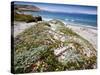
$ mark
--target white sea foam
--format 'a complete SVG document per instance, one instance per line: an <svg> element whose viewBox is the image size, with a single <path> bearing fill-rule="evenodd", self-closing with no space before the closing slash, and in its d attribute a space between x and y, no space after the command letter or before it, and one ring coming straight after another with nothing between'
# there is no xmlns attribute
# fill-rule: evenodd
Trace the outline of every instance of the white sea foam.
<svg viewBox="0 0 100 75"><path fill-rule="evenodd" d="M44 21L49 21L53 19L50 18L43 18Z"/></svg>

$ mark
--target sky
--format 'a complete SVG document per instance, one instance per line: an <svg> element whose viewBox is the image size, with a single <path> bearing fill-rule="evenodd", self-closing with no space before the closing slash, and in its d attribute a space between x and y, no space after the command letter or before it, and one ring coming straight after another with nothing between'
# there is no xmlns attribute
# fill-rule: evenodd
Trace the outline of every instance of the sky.
<svg viewBox="0 0 100 75"><path fill-rule="evenodd" d="M87 14L91 14L96 15L97 13L97 7L95 6L87 6L79 5L75 5L61 4L57 4L47 3L43 3L29 2L17 2L19 1L13 3L17 4L28 5L34 5L40 8L40 9L52 12L56 12L69 13L76 13Z"/></svg>

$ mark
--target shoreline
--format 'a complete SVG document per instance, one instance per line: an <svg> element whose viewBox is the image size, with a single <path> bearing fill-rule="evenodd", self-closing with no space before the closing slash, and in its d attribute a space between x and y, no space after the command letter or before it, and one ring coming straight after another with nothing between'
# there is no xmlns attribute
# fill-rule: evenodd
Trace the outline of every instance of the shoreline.
<svg viewBox="0 0 100 75"><path fill-rule="evenodd" d="M86 28L90 28L96 30L97 30L97 27L88 25L77 24L75 25L74 23L70 24L64 23L66 25L77 26Z"/></svg>
<svg viewBox="0 0 100 75"><path fill-rule="evenodd" d="M87 40L92 44L95 49L97 49L97 30L94 29L89 27L88 29L88 27L78 26L70 25L68 25L66 26L70 28L79 35L86 39Z"/></svg>
<svg viewBox="0 0 100 75"><path fill-rule="evenodd" d="M86 25L88 26L84 25L80 25L82 24L78 25L73 23L70 23L70 24L62 20L59 20L63 22L65 26L70 28L79 35L83 37L83 38L87 40L92 44L95 49L97 49L97 35L98 31L97 33L98 28L94 26ZM45 21L51 20L49 19Z"/></svg>
<svg viewBox="0 0 100 75"><path fill-rule="evenodd" d="M88 40L91 43L95 49L97 49L97 34L98 33L97 30L99 29L96 27L95 26L90 26L91 25L75 24L75 23L70 23L70 24L62 20L59 21L63 22L65 26L71 28L74 32L76 32L78 35L82 36L84 39ZM49 22L51 19L49 19L47 18L47 20L44 20ZM58 19L59 20L59 19Z"/></svg>
<svg viewBox="0 0 100 75"><path fill-rule="evenodd" d="M90 26L80 25L70 24L66 23L61 20L65 25L65 26L70 28L75 32L87 40L93 45L96 50L97 48L97 29L93 28L95 27ZM37 24L34 22L28 23L24 22L20 22L14 21L14 37L15 37L20 33L26 29L30 27L32 27L30 26ZM49 20L49 21L48 20L45 20L46 21L49 22L51 20L49 18ZM44 21L44 18L43 20Z"/></svg>
<svg viewBox="0 0 100 75"><path fill-rule="evenodd" d="M56 19L61 21L66 25L78 26L82 27L91 28L97 30L97 26L93 26L84 24L78 24L70 22L67 22L63 20L58 19ZM43 21L48 21L49 23L49 21L54 19L49 18L43 18Z"/></svg>

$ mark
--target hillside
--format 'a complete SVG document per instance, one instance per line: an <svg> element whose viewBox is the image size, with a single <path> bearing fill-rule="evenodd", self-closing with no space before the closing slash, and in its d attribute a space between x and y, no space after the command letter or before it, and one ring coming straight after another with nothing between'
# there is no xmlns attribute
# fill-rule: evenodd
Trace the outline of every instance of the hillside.
<svg viewBox="0 0 100 75"><path fill-rule="evenodd" d="M15 46L14 52L15 56L14 57L14 61L15 73L34 72L39 72L56 71L73 70L91 69L97 68L96 67L97 63L96 61L97 57L96 56L97 54L96 50L91 43L82 37L66 26L65 25L64 23L58 20L53 20L49 21L42 21L37 23L29 28L25 29L26 30L22 32L14 38L14 48Z"/></svg>
<svg viewBox="0 0 100 75"><path fill-rule="evenodd" d="M15 4L14 7L15 10L24 11L40 11L41 9L33 5L21 5Z"/></svg>

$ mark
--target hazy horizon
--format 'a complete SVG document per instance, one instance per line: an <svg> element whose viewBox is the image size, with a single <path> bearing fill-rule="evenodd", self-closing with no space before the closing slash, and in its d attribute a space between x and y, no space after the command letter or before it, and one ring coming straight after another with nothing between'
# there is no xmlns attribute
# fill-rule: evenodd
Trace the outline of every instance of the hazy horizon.
<svg viewBox="0 0 100 75"><path fill-rule="evenodd" d="M76 5L63 4L59 4L47 3L43 3L29 2L21 2L15 1L17 2L13 2L16 4L25 5L31 5L36 6L43 10L52 12L56 12L69 13L73 13L86 14L90 14L97 15L97 7L95 6L90 6Z"/></svg>

